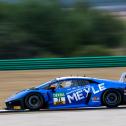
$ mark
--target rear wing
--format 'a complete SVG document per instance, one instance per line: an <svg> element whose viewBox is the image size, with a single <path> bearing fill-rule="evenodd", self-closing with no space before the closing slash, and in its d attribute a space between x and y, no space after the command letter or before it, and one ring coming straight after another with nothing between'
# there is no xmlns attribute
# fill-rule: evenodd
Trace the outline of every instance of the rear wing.
<svg viewBox="0 0 126 126"><path fill-rule="evenodd" d="M119 82L125 82L126 84L126 72L122 73L122 74L120 78Z"/></svg>

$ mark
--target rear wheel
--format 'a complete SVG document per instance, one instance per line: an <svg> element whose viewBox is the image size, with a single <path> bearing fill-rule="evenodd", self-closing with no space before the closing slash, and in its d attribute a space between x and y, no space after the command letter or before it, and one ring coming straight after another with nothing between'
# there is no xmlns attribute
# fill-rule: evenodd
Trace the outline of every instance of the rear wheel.
<svg viewBox="0 0 126 126"><path fill-rule="evenodd" d="M42 96L36 93L32 93L28 95L27 95L25 99L25 105L27 109L34 110L38 110L42 108L44 104Z"/></svg>
<svg viewBox="0 0 126 126"><path fill-rule="evenodd" d="M116 90L112 89L110 90L106 90L103 95L102 98L103 104L108 107L113 108L114 107L118 107L120 104L122 99L121 96L120 92Z"/></svg>

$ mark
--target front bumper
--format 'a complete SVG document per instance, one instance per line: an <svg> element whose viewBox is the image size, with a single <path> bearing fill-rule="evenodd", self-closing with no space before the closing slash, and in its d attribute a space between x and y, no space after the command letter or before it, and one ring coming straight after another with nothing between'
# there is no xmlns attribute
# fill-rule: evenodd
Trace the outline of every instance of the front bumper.
<svg viewBox="0 0 126 126"><path fill-rule="evenodd" d="M6 105L6 109L9 110L24 110L24 105L22 101L23 100L12 100L14 101L9 101L5 103Z"/></svg>

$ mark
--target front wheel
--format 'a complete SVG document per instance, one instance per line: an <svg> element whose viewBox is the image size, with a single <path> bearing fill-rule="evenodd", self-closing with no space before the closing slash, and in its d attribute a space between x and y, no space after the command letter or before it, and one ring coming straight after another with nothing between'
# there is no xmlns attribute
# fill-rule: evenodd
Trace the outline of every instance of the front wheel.
<svg viewBox="0 0 126 126"><path fill-rule="evenodd" d="M115 90L109 90L105 91L102 97L103 104L108 107L113 108L114 107L118 107L120 104L122 99L121 96L120 92L119 92Z"/></svg>
<svg viewBox="0 0 126 126"><path fill-rule="evenodd" d="M27 95L25 99L25 105L27 109L34 110L40 110L43 106L44 102L43 101L42 95L41 97L40 95L36 93L32 93L32 94Z"/></svg>

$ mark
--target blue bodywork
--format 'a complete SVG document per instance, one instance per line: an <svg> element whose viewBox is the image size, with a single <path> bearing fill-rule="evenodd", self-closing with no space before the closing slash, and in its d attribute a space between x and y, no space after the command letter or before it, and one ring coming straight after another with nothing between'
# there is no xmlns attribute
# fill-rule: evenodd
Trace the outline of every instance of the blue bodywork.
<svg viewBox="0 0 126 126"><path fill-rule="evenodd" d="M11 104L16 101L20 101L22 108L25 109L24 106L24 100L27 95L31 93L38 93L43 97L45 105L45 108L52 109L66 109L73 108L92 107L98 107L103 105L102 102L102 95L106 89L118 89L123 92L121 93L124 94L125 94L126 87L126 83L121 82L117 81L108 80L104 79L91 78L87 77L60 77L62 78L57 78L34 88L24 90L8 98L5 102L7 106L7 109L11 109L14 104L12 106ZM70 86L63 87L59 87L60 83L63 82L68 82L70 81L74 82L74 84ZM57 84L57 88L55 90L51 90L49 87L52 85L54 85Z"/></svg>

